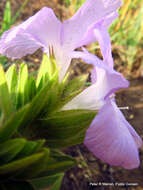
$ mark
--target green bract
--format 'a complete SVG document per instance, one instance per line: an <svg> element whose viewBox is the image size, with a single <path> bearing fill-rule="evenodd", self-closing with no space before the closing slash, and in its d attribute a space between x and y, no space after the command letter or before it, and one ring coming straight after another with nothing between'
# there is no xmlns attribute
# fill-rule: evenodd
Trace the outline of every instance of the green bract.
<svg viewBox="0 0 143 190"><path fill-rule="evenodd" d="M2 66L0 66L0 189L26 189L26 190L43 188L49 186L54 190L58 189L63 176L63 172L76 164L76 161L72 158L62 153L57 149L77 144L83 142L85 132L91 122L95 116L95 111L83 110L74 110L62 111L61 109L65 104L82 91L83 88L86 81L87 76L84 75L76 78L70 81L66 78L60 83L58 79L58 70L56 67L55 61L53 57L49 59L45 54L39 71L37 77L30 76L26 64L22 63L17 74L17 70L15 65L12 65L5 73Z"/></svg>

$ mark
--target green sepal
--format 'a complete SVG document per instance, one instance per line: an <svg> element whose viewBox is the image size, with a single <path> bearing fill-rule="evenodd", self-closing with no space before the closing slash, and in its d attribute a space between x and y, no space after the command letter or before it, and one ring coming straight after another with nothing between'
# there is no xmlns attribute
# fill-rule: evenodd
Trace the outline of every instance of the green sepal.
<svg viewBox="0 0 143 190"><path fill-rule="evenodd" d="M42 173L38 176L36 177L41 177L55 175L59 173L62 173L69 169L77 164L77 161L73 158L62 153L62 152L55 150L51 150L50 158L49 158L46 168L45 172Z"/></svg>
<svg viewBox="0 0 143 190"><path fill-rule="evenodd" d="M46 105L45 103L44 110L44 114L47 115L52 112L56 110L57 106L60 102L59 101L59 95L60 97L59 90L59 84L58 73L57 71L54 75L53 82L53 84L49 90L49 99L47 103Z"/></svg>
<svg viewBox="0 0 143 190"><path fill-rule="evenodd" d="M48 106L48 103L51 95L51 91L50 91L54 83L54 77L56 76L53 76L53 79L52 79L45 84L43 88L39 91L28 105L28 108L25 113L23 119L23 121L20 128L21 132L26 129L27 126L41 114L44 112L44 108Z"/></svg>
<svg viewBox="0 0 143 190"><path fill-rule="evenodd" d="M28 92L28 101L31 101L34 97L36 94L36 90L37 92L36 87L36 83L35 78L31 76L31 78L30 76L27 84L27 86L28 90L27 88Z"/></svg>
<svg viewBox="0 0 143 190"><path fill-rule="evenodd" d="M22 138L18 138L14 139L11 139L1 144L0 145L0 163L1 161L0 166L3 162L3 164L8 162L14 159L16 156L23 148L26 143L26 140Z"/></svg>
<svg viewBox="0 0 143 190"><path fill-rule="evenodd" d="M23 118L25 113L29 107L27 106L29 105L27 105L23 107L12 115L1 127L0 125L0 142L2 142L6 140L16 133L18 129L23 121Z"/></svg>
<svg viewBox="0 0 143 190"><path fill-rule="evenodd" d="M17 100L16 98L17 103L16 101L17 109L18 109L24 105L28 102L28 94L27 90L28 76L28 69L26 64L22 63L20 66L18 78L17 94Z"/></svg>
<svg viewBox="0 0 143 190"><path fill-rule="evenodd" d="M51 79L55 73L56 72L57 72L55 60L53 57L48 57L47 54L43 54L43 58L42 61L38 74L37 78L36 85L38 89L42 87L39 86L43 86L48 80L52 80Z"/></svg>
<svg viewBox="0 0 143 190"><path fill-rule="evenodd" d="M39 140L35 141L27 141L24 147L20 153L18 154L17 159L18 159L28 156L32 154L40 151L40 150L43 146L45 142L45 140Z"/></svg>
<svg viewBox="0 0 143 190"><path fill-rule="evenodd" d="M86 130L82 131L76 135L71 138L67 139L61 139L63 140L59 139L61 140L57 139L49 139L48 138L47 143L50 148L56 149L59 149L75 145L83 143L84 139L85 139L85 135L86 131L84 131Z"/></svg>
<svg viewBox="0 0 143 190"><path fill-rule="evenodd" d="M43 54L43 57L42 62L40 68L38 72L36 83L36 86L38 89L42 87L39 86L43 86L43 85L45 82L45 75L48 75L49 78L48 69L49 61L50 61L48 57L47 58L46 54Z"/></svg>
<svg viewBox="0 0 143 190"><path fill-rule="evenodd" d="M13 112L14 110L14 108L13 108L11 99L10 94L9 92L7 83L6 78L2 65L0 65L0 108L2 112L3 116L3 117L5 120L9 118Z"/></svg>
<svg viewBox="0 0 143 190"><path fill-rule="evenodd" d="M86 82L88 74L87 76L87 74L80 76L76 77L73 79L69 81L68 78L68 74L67 74L64 80L59 84L58 91L57 101L54 107L54 111L58 111L58 110L62 109L62 107L72 100L75 97L82 92L85 87Z"/></svg>
<svg viewBox="0 0 143 190"><path fill-rule="evenodd" d="M64 174L61 174L53 185L52 185L50 190L59 190L63 179Z"/></svg>
<svg viewBox="0 0 143 190"><path fill-rule="evenodd" d="M62 109L64 106L65 105L69 102L75 97L81 93L82 92L82 88L81 90L76 91L72 93L66 97L59 97L59 99L57 99L57 101L55 105L54 106L54 110L53 108L54 112L56 112Z"/></svg>
<svg viewBox="0 0 143 190"><path fill-rule="evenodd" d="M75 92L80 90L84 88L87 80L88 75L86 74L76 77L73 79L67 82L66 83L64 87L63 93L63 97L66 97Z"/></svg>
<svg viewBox="0 0 143 190"><path fill-rule="evenodd" d="M47 143L49 147L54 148L60 148L64 146L70 146L74 144L74 142L82 143L81 142L81 134L85 133L90 124L94 118L96 114L96 112L91 110L69 110L65 111L62 111L51 114L50 116L40 121L42 122L42 126L41 124L42 129L39 134L41 138L45 138Z"/></svg>
<svg viewBox="0 0 143 190"><path fill-rule="evenodd" d="M2 165L1 167L0 165L0 174L7 174L12 173L19 172L19 171L29 167L29 166L35 164L33 163L37 163L44 155L44 152L41 152L34 154L24 158L10 162L10 163Z"/></svg>
<svg viewBox="0 0 143 190"><path fill-rule="evenodd" d="M23 169L22 173L18 174L17 179L31 179L39 175L47 169L47 165L49 160L50 154L50 150L47 148L43 148L42 151L44 153L43 155L38 161L34 163L30 166L24 170Z"/></svg>
<svg viewBox="0 0 143 190"><path fill-rule="evenodd" d="M11 66L10 66L6 73L6 77L9 90L10 95L11 97L12 103L15 107L16 103L16 94L17 86L18 78L16 69L16 65L14 64Z"/></svg>
<svg viewBox="0 0 143 190"><path fill-rule="evenodd" d="M31 182L33 185L34 187L35 185L36 189L46 188L50 187L50 190L59 190L64 174L65 173L60 173L55 175L43 177L37 179L33 179Z"/></svg>

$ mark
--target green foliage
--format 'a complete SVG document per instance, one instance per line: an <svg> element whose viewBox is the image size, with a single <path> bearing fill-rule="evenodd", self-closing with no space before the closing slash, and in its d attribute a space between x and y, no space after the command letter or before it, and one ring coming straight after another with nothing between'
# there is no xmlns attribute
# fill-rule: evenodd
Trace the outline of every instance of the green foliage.
<svg viewBox="0 0 143 190"><path fill-rule="evenodd" d="M16 102L16 106L17 108L21 107L27 103L28 101L28 90L27 85L28 87L27 83L28 85L28 69L26 64L21 64L19 71L18 80L17 91Z"/></svg>
<svg viewBox="0 0 143 190"><path fill-rule="evenodd" d="M13 17L12 14L11 9L11 5L10 1L6 1L6 4L4 9L3 18L1 25L0 32L0 36L13 25L19 16L20 16L21 12L26 5L28 1L29 0L25 0L22 4L20 8L17 11ZM6 65L7 58L5 56L1 56L3 57L0 57L0 64L5 65Z"/></svg>
<svg viewBox="0 0 143 190"><path fill-rule="evenodd" d="M73 11L77 11L81 5L86 1L84 0L64 0L64 2L66 6L70 6L70 7Z"/></svg>
<svg viewBox="0 0 143 190"><path fill-rule="evenodd" d="M3 69L1 65L0 66L0 105L2 113L1 116L1 123L3 119L8 119L11 115L13 113L13 109L12 102L10 98L10 96L7 83L5 74Z"/></svg>
<svg viewBox="0 0 143 190"><path fill-rule="evenodd" d="M139 55L137 55L141 48L143 41L143 24L142 20L143 16L143 10L142 1L138 0L133 1L131 0L124 0L124 3L119 12L120 16L119 17L112 25L110 29L110 33L112 38L113 43L115 48L118 48L118 52L119 52L123 61L127 63L129 71L130 70L131 70L134 63Z"/></svg>
<svg viewBox="0 0 143 190"><path fill-rule="evenodd" d="M20 8L16 11L15 15L11 18L11 25L14 24L17 19L20 15L22 11L27 4L29 0L25 0L22 4Z"/></svg>
<svg viewBox="0 0 143 190"><path fill-rule="evenodd" d="M41 64L38 74L36 82L36 87L37 85L38 89L46 83L48 78L51 79L53 75L55 70L57 69L56 66L55 60L51 55L50 59L48 58L46 54L43 54L42 64Z"/></svg>
<svg viewBox="0 0 143 190"><path fill-rule="evenodd" d="M16 133L17 133L17 132L23 121L23 118L28 109L28 105L26 105L16 112L12 114L10 118L2 124L1 123L0 130L0 142L7 140ZM2 118L4 117L2 116L1 116Z"/></svg>
<svg viewBox="0 0 143 190"><path fill-rule="evenodd" d="M53 190L57 190L60 186L63 176L63 172L75 165L76 161L72 158L60 152L58 149L80 143L82 143L85 135L86 130L95 116L97 112L86 110L75 110L61 111L62 107L69 101L85 88L87 76L85 75L77 77L70 81L66 78L61 82L59 82L58 70L53 57L49 58L44 54L42 63L36 78L30 75L26 64L22 63L19 68L19 72L17 72L16 67L14 63L5 73L2 66L0 66L0 126L0 189L7 189L11 186L12 189L17 188L30 190L33 189L43 188L48 186ZM15 185L17 181L19 185Z"/></svg>
<svg viewBox="0 0 143 190"><path fill-rule="evenodd" d="M64 0L65 5L70 6L71 3L70 0Z"/></svg>
<svg viewBox="0 0 143 190"><path fill-rule="evenodd" d="M2 33L10 28L11 24L11 5L9 1L7 1L5 7L4 12L3 21L1 29L1 33Z"/></svg>
<svg viewBox="0 0 143 190"><path fill-rule="evenodd" d="M21 12L26 5L28 1L29 0L25 0L24 2L15 14L16 15L12 16L11 9L11 5L10 1L7 1L5 6L4 13L3 17L2 26L0 30L0 34L1 36L3 32L9 29L19 16L20 16Z"/></svg>
<svg viewBox="0 0 143 190"><path fill-rule="evenodd" d="M7 83L11 98L12 102L13 106L16 101L16 96L15 96L17 88L18 77L17 74L16 67L14 64L10 67L9 68L6 73L6 77Z"/></svg>
<svg viewBox="0 0 143 190"><path fill-rule="evenodd" d="M42 124L41 127L43 127L41 131L42 135L46 134L45 138L47 138L47 143L49 147L54 148L60 148L70 146L75 144L79 144L83 142L85 133L90 123L93 119L95 116L95 111L83 110L70 110L66 111L62 111L54 113L50 115L45 119L42 120ZM70 130L70 134L69 132Z"/></svg>
<svg viewBox="0 0 143 190"><path fill-rule="evenodd" d="M12 184L13 189L14 184L15 184L15 188L17 188L17 186L14 182L22 183L18 185L22 185L24 181L26 182L27 180L32 183L32 180L34 184L39 184L42 178L46 176L46 177L50 176L52 179L52 175L56 175L59 173L60 176L57 176L55 180L54 178L55 184L55 188L56 190L56 185L64 174L60 175L61 171L63 172L69 168L76 164L75 160L59 152L54 152L50 151L50 149L42 147L44 146L44 141L29 141L25 139L21 138L15 138L4 142L0 144L1 151L0 154L0 181L1 187L5 188L9 187L9 184ZM28 188L27 190L29 190L28 186L28 184L26 184L24 189ZM46 182L48 183L46 184L50 183L51 186L51 182ZM29 186L30 188L30 183Z"/></svg>
<svg viewBox="0 0 143 190"><path fill-rule="evenodd" d="M8 140L1 144L0 145L0 151L1 149L0 154L1 162L4 163L6 163L10 161L16 157L16 156L23 148L26 142L26 140L21 138L16 138L18 139L12 139Z"/></svg>
<svg viewBox="0 0 143 190"><path fill-rule="evenodd" d="M61 184L62 179L64 175L63 173L61 173L51 176L42 177L38 179L34 180L36 179L32 180L32 181L31 183L37 188L39 189L48 187L50 186L51 188L49 189L54 190L58 190Z"/></svg>
<svg viewBox="0 0 143 190"><path fill-rule="evenodd" d="M63 95L65 97L69 96L71 94L75 91L79 91L77 90L84 88L85 86L86 81L88 77L88 76L89 75L85 74L80 76L74 78L74 79L67 82L66 83L64 86Z"/></svg>
<svg viewBox="0 0 143 190"><path fill-rule="evenodd" d="M47 170L44 170L46 171L42 173L37 177L49 176L54 175L58 173L61 173L66 170L70 167L71 167L75 164L77 163L74 158L71 157L64 154L59 151L55 150L51 150L51 157L50 157L48 162L47 165Z"/></svg>

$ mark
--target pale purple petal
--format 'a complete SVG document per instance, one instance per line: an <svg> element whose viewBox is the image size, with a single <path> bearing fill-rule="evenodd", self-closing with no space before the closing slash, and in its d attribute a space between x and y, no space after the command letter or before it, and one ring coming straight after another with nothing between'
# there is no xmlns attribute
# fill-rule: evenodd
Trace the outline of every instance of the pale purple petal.
<svg viewBox="0 0 143 190"><path fill-rule="evenodd" d="M112 50L111 46L110 37L107 30L105 28L98 26L100 27L98 27L93 31L96 39L99 43L102 55L103 55L103 59L106 64L112 68L113 68L113 61L112 54L111 50Z"/></svg>
<svg viewBox="0 0 143 190"><path fill-rule="evenodd" d="M94 68L91 73L92 74L91 77L92 83L95 83L98 78L99 77L100 78L104 76L106 76L107 82L104 81L104 83L109 85L111 86L115 86L113 91L114 91L120 88L127 88L129 85L129 83L121 74L117 72L106 64L106 61L104 59L103 61L96 56L90 53L88 53L85 49L84 52L76 51L74 51L69 55L73 58L79 58L83 59L86 63L91 64L93 64ZM106 75L104 74L105 72L106 70ZM98 77L97 78L97 73L98 75ZM114 79L114 80L111 79L115 78ZM98 72L97 71L98 68Z"/></svg>
<svg viewBox="0 0 143 190"><path fill-rule="evenodd" d="M90 43L83 39L85 38L89 38L87 37L90 36L90 33L93 32L93 29L90 30L95 23L98 23L99 19L101 23L101 21L104 17L104 22L102 22L105 28L106 27L117 17L116 9L119 8L120 4L120 0L113 1L115 2L111 4L111 0L107 2L96 0L87 0L85 4L80 8L72 18L63 22L61 33L62 48L61 57L60 55L59 60L62 70L60 74L62 79L65 74L69 66L71 59L69 59L69 53L75 49L76 48L84 45L88 43ZM92 39L92 41L96 41L95 35Z"/></svg>
<svg viewBox="0 0 143 190"><path fill-rule="evenodd" d="M107 30L107 26L111 24L114 19L119 15L116 12L109 15L104 19L97 23L92 27L91 28L87 33L85 39L81 40L79 44L79 46L82 46L88 44L88 43L98 41L99 44L101 49L101 52L103 56L104 61L106 64L108 66L112 68L113 68L113 61L111 49L111 44L110 37ZM63 45L64 56L63 54L62 59L68 57L64 55L68 55L69 55L69 53L70 44L67 45L69 45L67 48L66 43L66 41ZM63 62L62 67L63 68L62 73L64 74L68 67L68 65ZM74 57L71 52L70 55L72 55L72 58L74 58ZM70 42L71 43L75 42L74 41L74 40ZM95 60L95 55L93 59ZM99 62L98 58L96 58L98 61ZM87 58L86 61L88 62ZM91 57L93 56L91 55L90 55ZM93 79L93 74L92 77ZM73 33L72 35L74 35ZM69 35L70 37L70 34Z"/></svg>
<svg viewBox="0 0 143 190"><path fill-rule="evenodd" d="M83 49L82 47L83 51L74 51L70 53L71 58L79 58L83 59L86 63L91 64L93 64L94 67L97 67L102 68L106 70L114 70L111 68L106 64L105 64L104 60L102 60L95 55L90 53L84 48Z"/></svg>
<svg viewBox="0 0 143 190"><path fill-rule="evenodd" d="M63 51L62 52L62 47L60 51L58 50L54 51L57 53L55 53L58 66L59 66L59 81L62 81L63 77L64 78L67 71L71 62L71 58L72 59L70 55L69 56L69 52Z"/></svg>
<svg viewBox="0 0 143 190"><path fill-rule="evenodd" d="M108 39L108 43L110 43L109 35L108 34L108 28L112 23L118 16L118 13L116 12L114 12L108 15L98 22L91 27L88 31L85 36L80 42L79 46L81 46L89 44L97 41L99 42L100 38L99 41L98 39L94 33L94 30L99 30L101 27L101 33L103 29L105 31L106 31L107 34L105 35L108 35L107 37ZM104 40L104 36L101 36L100 39L102 37Z"/></svg>
<svg viewBox="0 0 143 190"><path fill-rule="evenodd" d="M19 58L26 55L26 54L30 54L37 50L39 47L43 47L44 51L47 52L51 46L53 47L57 63L59 67L60 74L59 78L62 80L68 68L72 58L68 55L71 51L80 46L80 42L88 32L89 29L96 23L104 19L106 21L104 25L109 25L111 17L121 5L121 0L115 0L87 0L85 4L81 7L73 17L62 24L56 17L52 10L46 7L42 9L36 14L23 23L6 32L2 37L0 41L0 53L9 57L15 58Z"/></svg>
<svg viewBox="0 0 143 190"><path fill-rule="evenodd" d="M97 67L96 68L96 79L97 77L95 84L100 83L100 84L97 90L99 89L99 94L100 94L99 96L104 98L105 99L116 91L122 88L127 88L129 84L127 80L123 77L122 76L121 74L113 70L109 71L111 70L104 70ZM92 74L93 76L93 71Z"/></svg>
<svg viewBox="0 0 143 190"><path fill-rule="evenodd" d="M117 18L118 14L117 12L114 12L112 13L101 20L97 23L92 26L86 35L84 39L80 42L82 47L82 45L84 45L97 41L99 44L103 58L104 62L110 67L113 68L113 64L112 51L110 37L108 32L108 28L111 24L113 21L113 20Z"/></svg>
<svg viewBox="0 0 143 190"><path fill-rule="evenodd" d="M115 12L121 5L121 1L119 0L95 0L87 0L76 13L72 18L66 21L64 21L63 25L63 29L64 33L62 43L63 41L63 46L64 46L66 50L67 48L71 51L80 46L81 44L80 42L85 38L87 34L91 27L109 15Z"/></svg>
<svg viewBox="0 0 143 190"><path fill-rule="evenodd" d="M61 109L63 110L80 109L98 110L103 106L104 102L103 96L101 100L100 93L100 89L98 89L98 88L100 84L95 84L97 85L93 85L89 87L83 91L69 102Z"/></svg>
<svg viewBox="0 0 143 190"><path fill-rule="evenodd" d="M0 53L8 57L10 57L14 59L23 57L24 56L28 54L32 54L33 53L42 46L29 34L27 33L22 29L19 29L16 35L12 40L8 38L2 38L2 40L0 40Z"/></svg>
<svg viewBox="0 0 143 190"><path fill-rule="evenodd" d="M111 68L106 64L104 60L103 61L96 56L87 52L85 49L84 52L76 51L74 51L69 55L73 58L79 58L83 59L86 63L91 64L93 64L94 68L91 73L92 73L91 77L92 83L95 83L99 77L99 81L101 77L104 81L103 84L108 84L108 86L112 86L109 88L111 88L115 89L111 91L114 91L121 88L127 88L129 86L129 82L119 73L115 71L115 70ZM104 88L104 85L101 87ZM98 73L97 71L98 69ZM106 79L106 83L105 81ZM113 87L114 85L114 88Z"/></svg>
<svg viewBox="0 0 143 190"><path fill-rule="evenodd" d="M97 157L111 165L116 166L121 166L127 169L131 169L136 168L138 167L140 163L139 159L138 150L134 137L128 128L127 122L120 111L117 107L115 103L112 101L108 100L104 106L101 109L98 114L95 118L90 126L87 131L84 143L93 154Z"/></svg>
<svg viewBox="0 0 143 190"><path fill-rule="evenodd" d="M135 143L136 141L136 145L139 149L141 147L143 143L141 138L140 137L136 132L132 126L125 120L123 115L120 111L120 115L122 119L123 122L124 120L124 122L128 128L129 131L134 139Z"/></svg>
<svg viewBox="0 0 143 190"><path fill-rule="evenodd" d="M60 37L61 24L56 17L54 13L51 9L45 7L42 9L33 16L21 24L9 30L3 34L1 39L0 42L0 53L9 57L15 58L19 58L26 55L27 54L32 53L42 46L45 50L49 48L49 46L53 46L55 48L59 47L60 41Z"/></svg>
<svg viewBox="0 0 143 190"><path fill-rule="evenodd" d="M113 64L112 51L110 37L106 26L105 25L104 21L105 20L101 21L91 28L88 34L87 33L87 38L84 39L81 43L85 44L97 41L99 44L103 58L104 62L110 67L113 68Z"/></svg>
<svg viewBox="0 0 143 190"><path fill-rule="evenodd" d="M90 61L88 60L91 58L91 62L88 62L92 64L94 60L94 66L96 66L94 70L92 72L93 77L92 80L94 79L95 80L93 85L92 85L86 89L74 98L62 108L65 110L74 109L86 109L99 110L104 103L105 103L105 99L109 97L111 95L117 90L121 88L127 88L129 84L127 80L123 78L121 74L113 70L104 64L103 61L102 61L97 58L95 63L95 56L94 57L90 57L91 56L82 52L73 52L72 56L77 57L84 58L82 59ZM92 59L93 58L94 58L93 60Z"/></svg>

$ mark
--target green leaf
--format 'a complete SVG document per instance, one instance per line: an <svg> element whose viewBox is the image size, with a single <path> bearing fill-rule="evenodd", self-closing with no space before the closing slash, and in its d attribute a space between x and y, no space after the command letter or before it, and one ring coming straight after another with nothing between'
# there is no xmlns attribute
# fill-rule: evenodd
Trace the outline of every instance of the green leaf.
<svg viewBox="0 0 143 190"><path fill-rule="evenodd" d="M55 105L55 111L61 110L61 108L69 102L75 97L83 91L83 90L86 86L87 74L81 76L74 78L75 79L68 81L66 78L64 83L63 81L59 86L59 92L58 97L57 101L58 100Z"/></svg>
<svg viewBox="0 0 143 190"><path fill-rule="evenodd" d="M57 70L56 68L56 64L54 58L52 57L48 57L47 54L43 54L43 58L42 61L38 74L36 84L36 85L39 90L40 85L42 84L40 83L44 84L49 80L51 79L54 74Z"/></svg>
<svg viewBox="0 0 143 190"><path fill-rule="evenodd" d="M57 74L54 78L54 80L53 85L52 85L50 90L49 93L49 100L47 104L47 105L44 106L44 114L47 115L51 112L55 111L57 109L57 105L60 103L59 100L59 95L60 97L59 92L59 85L58 76Z"/></svg>
<svg viewBox="0 0 143 190"><path fill-rule="evenodd" d="M0 64L0 107L4 116L5 119L9 118L13 112L14 111L11 100L9 92L7 83L4 71L2 66Z"/></svg>
<svg viewBox="0 0 143 190"><path fill-rule="evenodd" d="M46 170L47 168L48 160L49 162L50 150L47 148L43 148L42 150L44 154L43 155L38 161L34 163L30 166L24 170L23 170L21 174L18 174L17 178L20 179L25 179L23 178L30 179L37 176L38 175Z"/></svg>
<svg viewBox="0 0 143 190"><path fill-rule="evenodd" d="M29 108L28 106L30 105L27 105L25 106L11 116L0 128L0 142L1 142L8 139L9 138L16 133L23 120L24 115L28 108Z"/></svg>
<svg viewBox="0 0 143 190"><path fill-rule="evenodd" d="M0 145L0 158L1 162L6 163L10 161L15 158L18 153L22 150L26 142L26 140L22 138L15 138L17 139L12 139L5 142L1 144Z"/></svg>
<svg viewBox="0 0 143 190"><path fill-rule="evenodd" d="M86 131L84 130L82 131L76 135L71 138L67 139L52 139L52 138L47 140L48 147L53 148L53 149L55 148L57 149L58 147L58 149L62 148L71 146L83 143L84 139L85 139L85 135Z"/></svg>
<svg viewBox="0 0 143 190"><path fill-rule="evenodd" d="M36 94L36 82L34 77L30 77L28 81L27 86L28 90L27 88L28 93L29 101L33 99L33 98Z"/></svg>
<svg viewBox="0 0 143 190"><path fill-rule="evenodd" d="M27 65L23 63L24 64L21 64L19 71L18 81L18 85L17 90L18 88L17 93L17 108L19 108L25 104L27 103L28 99L28 97L27 86L26 86L28 82L28 70Z"/></svg>
<svg viewBox="0 0 143 190"><path fill-rule="evenodd" d="M43 146L45 142L45 140L39 140L37 141L27 141L24 147L20 153L18 154L17 159L25 157L37 152L41 151L40 150Z"/></svg>
<svg viewBox="0 0 143 190"><path fill-rule="evenodd" d="M47 76L48 74L48 65L50 64L50 60L49 60L48 56L45 55L47 54L43 54L43 58L42 61L38 74L36 83L37 89L42 81L42 85L45 81L44 79L46 74Z"/></svg>
<svg viewBox="0 0 143 190"><path fill-rule="evenodd" d="M16 20L20 15L23 9L27 4L29 0L25 0L23 3L14 16L11 20L11 25L15 23Z"/></svg>
<svg viewBox="0 0 143 190"><path fill-rule="evenodd" d="M11 66L10 66L6 73L6 77L9 90L9 94L10 93L13 105L16 105L16 96L17 84L18 78L16 69L16 65L14 64Z"/></svg>
<svg viewBox="0 0 143 190"><path fill-rule="evenodd" d="M71 2L70 0L64 0L65 4L68 6L70 6Z"/></svg>
<svg viewBox="0 0 143 190"><path fill-rule="evenodd" d="M83 90L82 89L77 91L76 91L72 93L66 97L61 97L59 94L59 98L54 106L54 112L56 112L62 109L62 107L72 100L72 99L82 92Z"/></svg>
<svg viewBox="0 0 143 190"><path fill-rule="evenodd" d="M54 184L52 185L51 190L59 190L61 185L64 174L61 174Z"/></svg>
<svg viewBox="0 0 143 190"><path fill-rule="evenodd" d="M4 11L4 15L1 29L0 34L1 36L3 32L9 29L12 24L14 24L14 23L19 16L21 12L28 2L28 0L25 0L23 4L21 6L16 13L12 19L11 14L11 6L10 1L7 1L6 4Z"/></svg>
<svg viewBox="0 0 143 190"><path fill-rule="evenodd" d="M36 95L29 104L29 106L23 118L23 123L21 125L21 132L26 129L26 126L30 124L33 120L37 118L37 116L41 114L45 107L47 107L49 100L50 95L51 97L51 89L54 83L55 78L53 75L53 79L47 82L47 83ZM29 131L28 132L29 134Z"/></svg>
<svg viewBox="0 0 143 190"><path fill-rule="evenodd" d="M14 91L15 93L15 89L17 85L17 76L16 65L14 64L10 66L6 73L6 77L8 86L10 92Z"/></svg>
<svg viewBox="0 0 143 190"><path fill-rule="evenodd" d="M0 174L6 174L18 171L19 172L22 168L22 170L37 162L43 157L45 153L43 152L39 152L41 153L37 153L22 159L17 160L4 165L0 166Z"/></svg>
<svg viewBox="0 0 143 190"><path fill-rule="evenodd" d="M60 173L55 175L43 177L37 179L33 179L31 182L33 185L34 186L38 189L50 187L51 186L50 190L51 190L52 187L52 190L58 190L61 184L62 178L63 180L64 173Z"/></svg>
<svg viewBox="0 0 143 190"><path fill-rule="evenodd" d="M75 159L60 152L59 151L51 150L50 159L48 161L45 172L41 173L38 177L42 177L47 176L55 175L59 173L62 173L69 169L77 164L77 161Z"/></svg>
<svg viewBox="0 0 143 190"><path fill-rule="evenodd" d="M84 87L87 80L88 75L86 74L79 76L74 78L74 79L69 81L65 86L63 92L63 96L66 97L70 95L72 93L76 91L78 91Z"/></svg>
<svg viewBox="0 0 143 190"><path fill-rule="evenodd" d="M1 65L5 65L7 60L7 57L5 56L1 56L0 59L0 63Z"/></svg>
<svg viewBox="0 0 143 190"><path fill-rule="evenodd" d="M73 138L79 139L79 143L82 143L80 142L81 138L80 136L81 132L82 134L86 132L86 128L87 129L94 118L96 114L96 112L91 110L68 110L66 111L62 111L51 114L50 116L42 120L42 124L41 127L43 127L39 134L41 136L39 137L45 138L48 145L49 146L52 148L58 148L62 146L68 146L73 145Z"/></svg>
<svg viewBox="0 0 143 190"><path fill-rule="evenodd" d="M3 23L2 24L1 33L2 33L7 30L9 29L11 22L11 5L9 1L7 1L6 4L4 11Z"/></svg>

